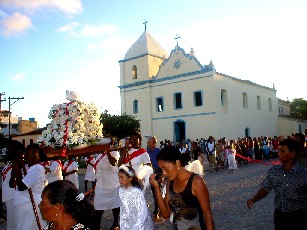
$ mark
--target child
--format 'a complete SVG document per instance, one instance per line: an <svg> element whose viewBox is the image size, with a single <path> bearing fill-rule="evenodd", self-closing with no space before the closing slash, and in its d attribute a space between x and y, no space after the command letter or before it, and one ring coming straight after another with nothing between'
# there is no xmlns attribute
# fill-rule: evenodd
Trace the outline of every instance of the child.
<svg viewBox="0 0 307 230"><path fill-rule="evenodd" d="M119 174L118 172L119 181L121 188L119 189L120 203L120 230L128 230L132 229L137 230L153 230L154 228L152 220L145 199L143 192L142 193L143 186L142 182L138 179L133 168L130 166L121 165L119 168Z"/></svg>
<svg viewBox="0 0 307 230"><path fill-rule="evenodd" d="M236 151L237 150L235 150L233 145L229 145L228 150L227 148L228 163L229 173L232 172L232 174L234 169L238 169L237 167L236 158L235 160Z"/></svg>

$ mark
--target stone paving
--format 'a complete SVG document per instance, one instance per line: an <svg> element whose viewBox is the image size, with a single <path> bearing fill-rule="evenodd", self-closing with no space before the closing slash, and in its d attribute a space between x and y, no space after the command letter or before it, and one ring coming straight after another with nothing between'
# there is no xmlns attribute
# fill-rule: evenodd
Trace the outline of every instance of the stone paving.
<svg viewBox="0 0 307 230"><path fill-rule="evenodd" d="M234 171L233 173L229 173L227 168L221 169L217 172L211 172L206 171L204 178L207 184L209 190L212 210L216 229L221 230L228 229L239 230L243 229L254 230L265 230L274 229L273 218L274 205L273 204L274 192L272 192L264 199L256 203L252 209L248 209L246 205L247 199L257 191L259 183L264 177L271 165L272 160L267 160L265 164L257 163L239 166L239 169ZM103 230L107 230L111 227L113 218L111 211L106 211L103 216L101 226ZM172 229L169 220L166 220L161 223L155 223L155 230L163 230ZM150 206L149 208L152 214L153 208L153 200L151 190L147 189L145 196ZM80 191L84 192L84 174L79 175L80 185ZM0 229L6 229L6 222L0 216ZM205 162L206 170L209 163Z"/></svg>

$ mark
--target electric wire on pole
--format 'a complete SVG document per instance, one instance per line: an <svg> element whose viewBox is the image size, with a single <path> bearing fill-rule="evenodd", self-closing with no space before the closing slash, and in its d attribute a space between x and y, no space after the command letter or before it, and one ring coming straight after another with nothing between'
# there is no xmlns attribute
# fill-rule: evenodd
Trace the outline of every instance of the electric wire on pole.
<svg viewBox="0 0 307 230"><path fill-rule="evenodd" d="M9 99L9 140L10 140L12 139L11 134L11 106L17 102L18 101L22 99L24 99L24 97L11 97L7 98ZM12 103L11 104L11 100L16 100Z"/></svg>

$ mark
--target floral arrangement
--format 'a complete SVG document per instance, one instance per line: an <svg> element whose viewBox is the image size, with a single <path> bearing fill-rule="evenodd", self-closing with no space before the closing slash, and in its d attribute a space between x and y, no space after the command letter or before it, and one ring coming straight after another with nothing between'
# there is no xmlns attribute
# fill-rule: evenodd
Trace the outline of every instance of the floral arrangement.
<svg viewBox="0 0 307 230"><path fill-rule="evenodd" d="M53 147L76 148L86 147L88 145L92 144L99 139L103 138L102 130L103 126L100 122L99 117L100 115L97 108L94 104L86 104L78 100L73 100L68 103L58 104L53 105L49 113L48 118L52 119L51 123L47 125L47 129L43 131L41 135L37 141L44 146Z"/></svg>

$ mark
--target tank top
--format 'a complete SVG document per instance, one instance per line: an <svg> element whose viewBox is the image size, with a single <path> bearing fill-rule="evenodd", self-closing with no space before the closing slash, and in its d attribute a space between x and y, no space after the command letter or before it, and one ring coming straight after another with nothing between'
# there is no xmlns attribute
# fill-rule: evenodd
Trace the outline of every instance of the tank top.
<svg viewBox="0 0 307 230"><path fill-rule="evenodd" d="M170 195L169 204L171 209L173 213L173 223L177 224L182 221L184 222L188 222L191 220L193 223L193 225L196 224L199 226L199 221L198 217L200 206L197 197L192 194L192 183L193 179L196 174L192 173L189 178L187 184L185 188L182 192L176 194L173 190L173 185L174 181L172 181L171 180L169 189Z"/></svg>

